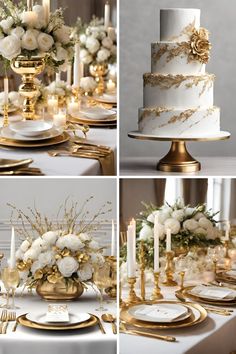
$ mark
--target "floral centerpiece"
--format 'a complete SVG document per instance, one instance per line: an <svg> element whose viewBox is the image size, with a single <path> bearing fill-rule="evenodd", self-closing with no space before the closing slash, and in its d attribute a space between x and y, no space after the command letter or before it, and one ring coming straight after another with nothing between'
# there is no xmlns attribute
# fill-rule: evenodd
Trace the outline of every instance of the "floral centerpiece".
<svg viewBox="0 0 236 354"><path fill-rule="evenodd" d="M22 98L19 93L15 91L10 91L8 95L8 103L9 109L8 107L9 112L14 110L14 111L18 109L22 106L23 101ZM5 94L4 92L0 92L0 110L3 110L5 102Z"/></svg>
<svg viewBox="0 0 236 354"><path fill-rule="evenodd" d="M92 238L92 232L100 225L96 223L97 218L109 211L108 207L109 203L102 206L89 222L85 222L89 214L86 207L87 203L93 198L91 196L78 211L78 204L73 202L69 206L67 200L63 208L61 207L57 215L62 217L63 222L55 224L37 210L29 208L30 214L28 215L22 211L13 206L14 211L18 213L18 218L22 223L22 228L16 230L22 239L22 243L16 253L16 260L18 269L23 283L29 287L36 287L37 292L42 296L46 298L45 292L49 287L50 299L65 299L69 292L68 287L73 286L76 291L72 294L72 298L81 295L85 284L92 283L93 271L93 266L104 264L103 250L96 241ZM31 230L26 229L25 222L29 223ZM57 285L62 293L60 295ZM32 233L36 234L33 237Z"/></svg>

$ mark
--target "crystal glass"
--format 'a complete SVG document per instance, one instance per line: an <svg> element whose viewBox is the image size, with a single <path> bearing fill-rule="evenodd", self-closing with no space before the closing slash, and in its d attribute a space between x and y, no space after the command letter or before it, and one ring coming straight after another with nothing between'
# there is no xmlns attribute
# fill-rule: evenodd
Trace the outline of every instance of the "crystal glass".
<svg viewBox="0 0 236 354"><path fill-rule="evenodd" d="M103 305L103 293L105 288L109 287L111 283L110 274L110 264L106 262L101 266L96 266L94 270L93 279L94 283L98 289L99 291L99 296L100 304L96 311L107 311L107 310Z"/></svg>
<svg viewBox="0 0 236 354"><path fill-rule="evenodd" d="M58 96L54 94L49 94L47 97L47 110L50 115L55 115L53 114L57 113L59 104L58 100Z"/></svg>
<svg viewBox="0 0 236 354"><path fill-rule="evenodd" d="M20 279L19 272L17 268L11 268L7 267L3 269L2 274L2 281L5 288L7 292L7 303L4 305L2 307L10 309L16 309L15 304L15 291L20 281ZM10 292L12 295L12 302L10 305Z"/></svg>
<svg viewBox="0 0 236 354"><path fill-rule="evenodd" d="M53 123L56 127L60 127L62 128L66 126L67 116L67 109L63 107L64 108L58 108L57 113L56 112L53 116Z"/></svg>
<svg viewBox="0 0 236 354"><path fill-rule="evenodd" d="M78 112L80 111L80 107L81 103L78 97L72 96L67 100L67 109L69 114L72 115L74 114L72 113Z"/></svg>

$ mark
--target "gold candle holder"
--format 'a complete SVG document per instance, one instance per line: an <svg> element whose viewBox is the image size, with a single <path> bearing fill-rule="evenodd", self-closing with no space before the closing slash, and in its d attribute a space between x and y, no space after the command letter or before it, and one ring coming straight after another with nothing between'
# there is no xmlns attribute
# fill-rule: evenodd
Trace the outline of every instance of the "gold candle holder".
<svg viewBox="0 0 236 354"><path fill-rule="evenodd" d="M184 288L184 283L185 271L181 271L179 272L180 278L180 290L183 290Z"/></svg>
<svg viewBox="0 0 236 354"><path fill-rule="evenodd" d="M89 67L90 74L94 77L95 77L95 81L97 82L97 88L95 89L95 93L98 95L102 95L105 91L105 86L104 77L108 72L108 65L106 64L98 64L92 65L92 63Z"/></svg>
<svg viewBox="0 0 236 354"><path fill-rule="evenodd" d="M122 284L120 280L119 285L119 304L120 308L124 308L126 305L126 304L122 299Z"/></svg>
<svg viewBox="0 0 236 354"><path fill-rule="evenodd" d="M115 256L107 256L105 257L106 261L110 264L110 274L111 286L105 289L106 294L110 297L112 298L116 298L117 294L117 261Z"/></svg>
<svg viewBox="0 0 236 354"><path fill-rule="evenodd" d="M216 280L217 274L217 259L213 259L213 265L214 277Z"/></svg>
<svg viewBox="0 0 236 354"><path fill-rule="evenodd" d="M130 288L128 298L126 302L128 304L135 304L141 301L141 299L137 296L135 291L136 277L129 277L128 279L128 283Z"/></svg>
<svg viewBox="0 0 236 354"><path fill-rule="evenodd" d="M144 243L145 242L141 241L140 248L140 258L139 256L140 264L140 274L141 292L141 297L142 301L145 301L145 270L146 266L145 253L145 248Z"/></svg>
<svg viewBox="0 0 236 354"><path fill-rule="evenodd" d="M173 257L174 259L174 253L173 251L169 251L167 252L166 253L166 265L165 270L166 278L164 282L162 283L166 286L175 286L177 285L176 281L173 280L174 268Z"/></svg>
<svg viewBox="0 0 236 354"><path fill-rule="evenodd" d="M3 110L3 127L7 127L9 124L8 109L8 103L6 103L5 105L4 103Z"/></svg>
<svg viewBox="0 0 236 354"><path fill-rule="evenodd" d="M229 255L229 242L230 244L229 240L225 240L224 242L225 250L224 265L225 270L230 270L231 268L231 259Z"/></svg>
<svg viewBox="0 0 236 354"><path fill-rule="evenodd" d="M160 272L154 272L154 288L151 296L151 300L155 301L156 300L162 299L163 297L162 293L161 295L161 290L159 286L159 282Z"/></svg>

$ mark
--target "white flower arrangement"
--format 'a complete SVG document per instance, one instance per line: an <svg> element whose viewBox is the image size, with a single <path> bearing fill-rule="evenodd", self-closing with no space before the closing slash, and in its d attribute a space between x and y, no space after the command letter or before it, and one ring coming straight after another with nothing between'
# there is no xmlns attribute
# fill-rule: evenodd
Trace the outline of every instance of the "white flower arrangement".
<svg viewBox="0 0 236 354"><path fill-rule="evenodd" d="M94 92L95 88L96 90L97 84L94 78L92 77L82 77L80 81L80 88L85 92L90 93Z"/></svg>
<svg viewBox="0 0 236 354"><path fill-rule="evenodd" d="M117 50L116 39L116 29L112 27L106 28L104 25L104 20L93 17L92 21L88 24L83 26L82 27L80 18L77 21L77 27L75 30L76 34L79 38L81 48L80 55L81 61L85 64L111 64L116 62L116 54Z"/></svg>
<svg viewBox="0 0 236 354"><path fill-rule="evenodd" d="M67 84L66 82L62 80L57 80L59 81L54 81L44 88L44 95L46 96L50 94L53 94L62 97L70 97L72 92L72 86Z"/></svg>
<svg viewBox="0 0 236 354"><path fill-rule="evenodd" d="M44 56L46 65L50 67L57 68L61 71L66 71L67 63L72 60L74 41L70 38L71 32L71 28L66 26L64 22L62 9L58 9L53 13L51 13L47 23L45 14L44 7L40 5L33 6L34 15L33 15L27 11L22 2L17 5L11 0L0 0L1 9L0 10L0 55L6 64L20 55L29 57L36 56Z"/></svg>
<svg viewBox="0 0 236 354"><path fill-rule="evenodd" d="M8 95L8 101L9 109L18 109L22 106L23 102L23 98L22 97L19 93L15 91L10 91ZM5 94L4 92L0 92L0 109L3 110L3 107L5 103Z"/></svg>

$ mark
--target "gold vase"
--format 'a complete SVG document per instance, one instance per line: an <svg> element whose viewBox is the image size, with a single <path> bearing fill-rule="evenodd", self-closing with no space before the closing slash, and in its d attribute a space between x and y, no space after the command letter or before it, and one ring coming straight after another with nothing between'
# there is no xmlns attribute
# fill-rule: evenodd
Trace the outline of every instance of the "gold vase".
<svg viewBox="0 0 236 354"><path fill-rule="evenodd" d="M110 297L112 298L116 298L117 294L117 262L116 257L112 256L105 256L106 261L110 264L110 277L111 283L109 287L105 289L106 294Z"/></svg>
<svg viewBox="0 0 236 354"><path fill-rule="evenodd" d="M40 74L44 70L45 64L44 57L37 56L29 58L23 56L19 56L11 61L11 67L13 71L22 76L22 83L19 87L19 93L24 97L23 110L23 115L24 119L28 120L32 120L36 119L35 110L35 105L37 97L39 91L34 79L36 75Z"/></svg>
<svg viewBox="0 0 236 354"><path fill-rule="evenodd" d="M76 299L81 296L84 290L83 286L80 282L76 282L70 279L69 279L65 281L64 279L59 281L55 284L50 283L47 281L39 281L36 286L36 291L38 295L42 298L47 301L71 301Z"/></svg>
<svg viewBox="0 0 236 354"><path fill-rule="evenodd" d="M95 77L95 79L97 83L97 87L95 91L96 94L101 95L105 92L105 86L104 77L108 72L108 65L106 64L96 64L94 65L90 65L89 68L90 74Z"/></svg>

